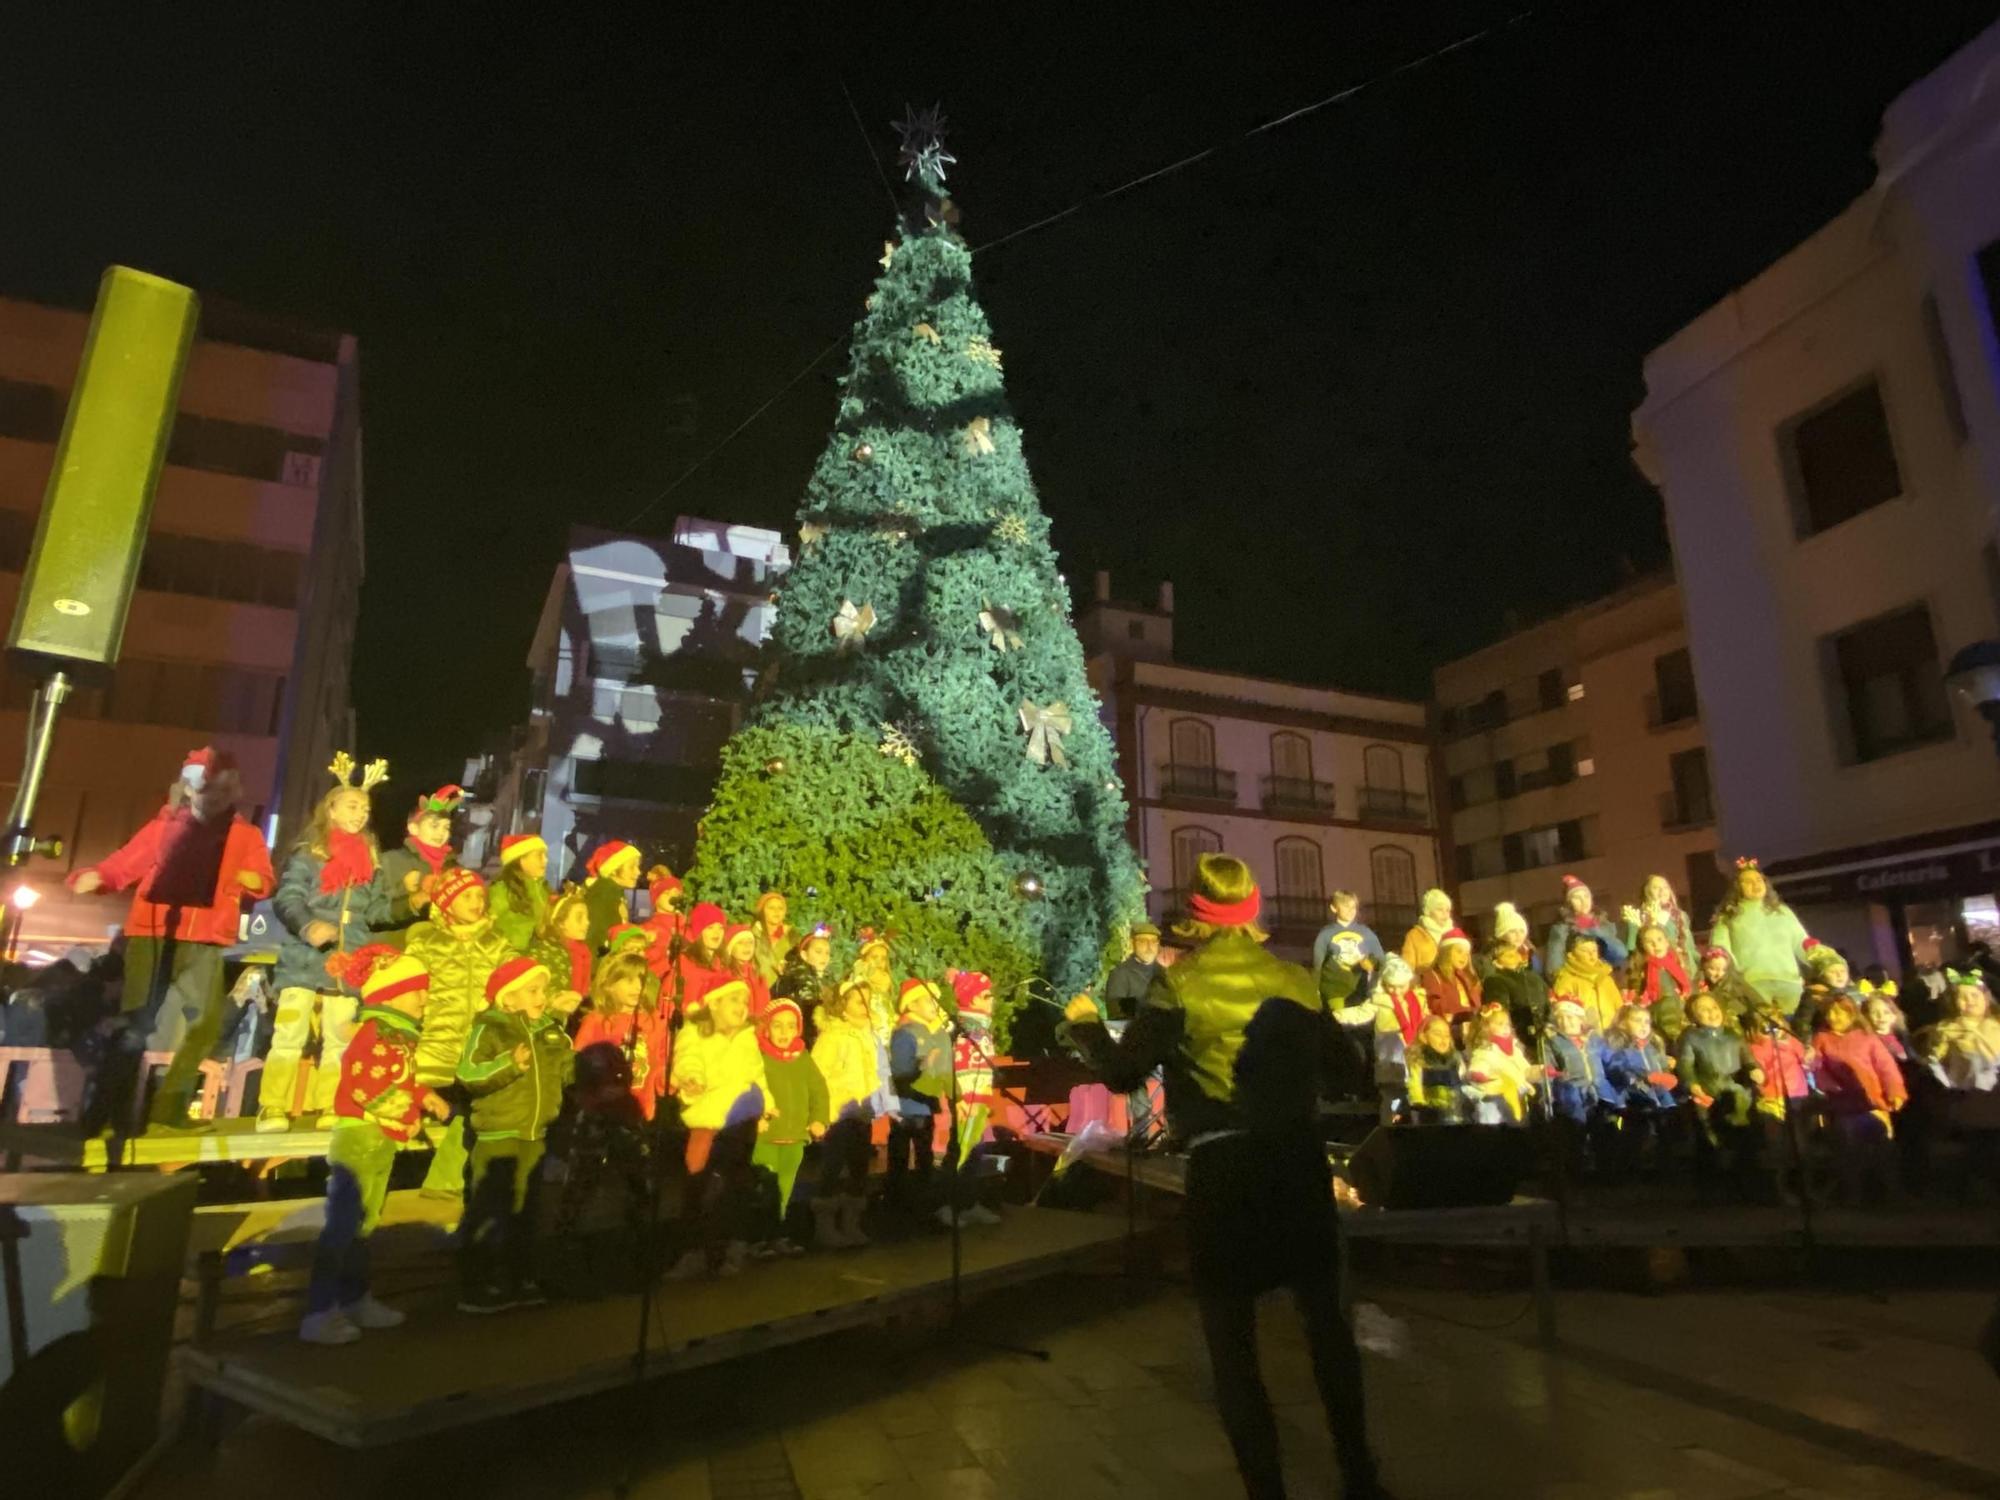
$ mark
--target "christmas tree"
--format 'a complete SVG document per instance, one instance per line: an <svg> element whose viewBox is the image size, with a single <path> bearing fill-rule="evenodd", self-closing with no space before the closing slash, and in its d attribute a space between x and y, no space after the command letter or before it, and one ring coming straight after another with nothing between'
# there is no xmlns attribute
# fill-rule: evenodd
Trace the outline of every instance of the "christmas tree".
<svg viewBox="0 0 2000 1500"><path fill-rule="evenodd" d="M881 272L854 332L836 422L800 506L797 560L781 588L770 653L749 723L728 744L691 877L695 892L740 913L762 889L784 889L801 921L832 925L843 964L861 927L889 930L898 972L937 977L948 967L984 970L995 979L999 1030L1021 1012L1032 979L1046 979L1059 997L1095 982L1120 926L1141 912L1143 883L1126 837L1126 805L1020 438L1005 398L1001 355L971 286L971 256L944 188L945 153L934 109L904 120L902 165L924 193L881 254Z"/></svg>

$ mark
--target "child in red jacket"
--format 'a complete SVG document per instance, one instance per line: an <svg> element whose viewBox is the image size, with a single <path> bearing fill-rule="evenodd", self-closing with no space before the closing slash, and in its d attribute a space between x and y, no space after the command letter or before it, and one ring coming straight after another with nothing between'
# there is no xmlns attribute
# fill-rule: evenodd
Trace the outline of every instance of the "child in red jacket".
<svg viewBox="0 0 2000 1500"><path fill-rule="evenodd" d="M1829 1122L1835 1134L1836 1163L1845 1196L1852 1200L1864 1193L1875 1197L1886 1191L1889 1142L1893 1135L1893 1116L1907 1104L1908 1094L1899 1066L1879 1036L1862 1024L1858 1005L1847 995L1835 994L1821 1013L1826 1026L1814 1040L1815 1072Z"/></svg>

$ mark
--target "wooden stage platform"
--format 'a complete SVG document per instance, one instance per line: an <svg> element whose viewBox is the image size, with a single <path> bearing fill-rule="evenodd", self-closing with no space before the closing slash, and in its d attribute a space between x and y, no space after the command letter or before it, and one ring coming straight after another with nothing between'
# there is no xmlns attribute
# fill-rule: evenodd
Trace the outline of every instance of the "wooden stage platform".
<svg viewBox="0 0 2000 1500"><path fill-rule="evenodd" d="M249 1164L325 1157L333 1131L301 1126L282 1132L257 1133L254 1117L220 1119L205 1129L158 1130L122 1139L117 1166L170 1171L186 1167L230 1163ZM73 1171L103 1171L111 1169L113 1140L102 1136L86 1136L75 1125L0 1123L0 1159L10 1171L25 1166L51 1166ZM444 1127L433 1122L426 1127L426 1139L405 1149L427 1150Z"/></svg>
<svg viewBox="0 0 2000 1500"><path fill-rule="evenodd" d="M204 1345L177 1350L180 1371L191 1384L214 1398L272 1416L346 1447L361 1448L414 1438L631 1384L638 1299L624 1295L591 1302L562 1302L485 1317L457 1314L443 1291L431 1305L407 1306L408 1324L335 1349L299 1343L292 1322L277 1332L220 1335ZM688 1370L848 1328L944 1307L949 1295L949 1239L938 1234L858 1250L755 1263L736 1278L664 1283L658 1296L648 1377ZM1053 1274L1115 1254L1127 1231L1124 1215L1009 1207L1003 1225L964 1232L962 1286L968 1297Z"/></svg>

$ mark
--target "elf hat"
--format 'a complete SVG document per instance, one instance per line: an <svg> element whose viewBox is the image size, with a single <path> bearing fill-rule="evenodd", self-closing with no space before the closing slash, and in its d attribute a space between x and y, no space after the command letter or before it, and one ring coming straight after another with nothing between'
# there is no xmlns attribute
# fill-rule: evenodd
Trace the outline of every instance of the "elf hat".
<svg viewBox="0 0 2000 1500"><path fill-rule="evenodd" d="M934 1002L941 1001L941 992L935 984L921 978L911 977L903 982L899 991L899 1014L907 1014L919 998L927 997Z"/></svg>
<svg viewBox="0 0 2000 1500"><path fill-rule="evenodd" d="M465 796L464 789L456 784L448 784L418 799L409 821L432 815L450 816L457 811Z"/></svg>
<svg viewBox="0 0 2000 1500"><path fill-rule="evenodd" d="M549 972L545 966L531 957L520 955L505 961L494 970L484 987L488 1003L498 1004L505 995L538 973L546 978Z"/></svg>
<svg viewBox="0 0 2000 1500"><path fill-rule="evenodd" d="M623 944L639 950L650 948L655 936L653 931L639 924L627 922L615 925L607 933L607 952L616 952Z"/></svg>
<svg viewBox="0 0 2000 1500"><path fill-rule="evenodd" d="M208 779L236 769L236 760L228 752L212 746L204 746L189 753L181 769L181 780L198 789L205 785Z"/></svg>
<svg viewBox="0 0 2000 1500"><path fill-rule="evenodd" d="M687 916L686 931L697 937L710 925L727 925L727 918L721 908L713 903L704 902L696 905Z"/></svg>
<svg viewBox="0 0 2000 1500"><path fill-rule="evenodd" d="M628 857L636 865L641 857L637 848L623 841L613 840L601 845L589 856L586 867L590 876L602 876L613 867L622 864Z"/></svg>
<svg viewBox="0 0 2000 1500"><path fill-rule="evenodd" d="M976 971L959 971L951 980L956 1006L960 1012L982 1017L991 1016L993 981L986 975Z"/></svg>
<svg viewBox="0 0 2000 1500"><path fill-rule="evenodd" d="M773 900L786 900L784 892L776 890L762 892L753 903L753 913L761 919L767 905Z"/></svg>
<svg viewBox="0 0 2000 1500"><path fill-rule="evenodd" d="M656 906L664 903L666 897L682 890L684 883L670 872L665 872L648 885L648 893Z"/></svg>
<svg viewBox="0 0 2000 1500"><path fill-rule="evenodd" d="M1566 873L1561 876L1560 883L1565 894L1580 887L1588 889L1583 881L1572 873Z"/></svg>
<svg viewBox="0 0 2000 1500"><path fill-rule="evenodd" d="M544 838L535 834L516 834L504 837L500 846L500 861L503 869L509 864L530 854L538 852L546 854L547 846Z"/></svg>
<svg viewBox="0 0 2000 1500"><path fill-rule="evenodd" d="M1806 964L1816 974L1836 964L1845 964L1846 960L1837 950L1815 938L1809 936L1802 945Z"/></svg>
<svg viewBox="0 0 2000 1500"><path fill-rule="evenodd" d="M455 866L445 870L436 879L430 892L433 911L449 915L453 906L460 897L473 888L485 890L485 882L476 872Z"/></svg>
<svg viewBox="0 0 2000 1500"><path fill-rule="evenodd" d="M369 944L347 955L342 978L359 993L364 1004L384 1004L407 993L430 988L430 974L421 962L386 944Z"/></svg>

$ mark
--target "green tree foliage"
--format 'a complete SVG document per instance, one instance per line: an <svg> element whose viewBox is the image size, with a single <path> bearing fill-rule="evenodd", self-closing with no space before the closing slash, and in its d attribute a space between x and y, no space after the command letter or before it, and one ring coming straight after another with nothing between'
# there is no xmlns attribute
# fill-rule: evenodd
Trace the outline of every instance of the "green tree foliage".
<svg viewBox="0 0 2000 1500"><path fill-rule="evenodd" d="M1000 356L971 285L971 254L936 203L892 245L853 339L837 419L801 504L798 558L782 586L771 651L750 725L729 746L692 875L696 891L741 912L761 887L784 888L803 920L832 923L845 944L858 926L895 927L904 969L935 975L946 965L990 971L1003 997L1030 975L1045 978L1060 996L1095 982L1115 928L1141 911L1143 885L1125 833L1126 804L1017 428L1005 400Z"/></svg>

